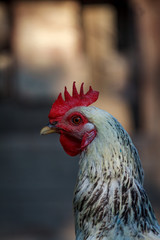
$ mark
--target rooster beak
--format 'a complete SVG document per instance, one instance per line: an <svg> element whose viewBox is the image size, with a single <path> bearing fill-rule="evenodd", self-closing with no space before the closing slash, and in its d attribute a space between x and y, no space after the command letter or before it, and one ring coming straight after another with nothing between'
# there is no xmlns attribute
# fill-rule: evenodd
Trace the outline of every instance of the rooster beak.
<svg viewBox="0 0 160 240"><path fill-rule="evenodd" d="M56 126L55 126L57 122L54 124L50 124L50 123L46 126L41 129L40 134L40 135L44 135L53 133L57 133L58 132Z"/></svg>

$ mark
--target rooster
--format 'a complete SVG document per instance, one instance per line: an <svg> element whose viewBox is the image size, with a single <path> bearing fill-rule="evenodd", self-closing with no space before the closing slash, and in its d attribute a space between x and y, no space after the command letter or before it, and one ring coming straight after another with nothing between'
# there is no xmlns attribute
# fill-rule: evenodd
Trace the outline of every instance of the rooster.
<svg viewBox="0 0 160 240"><path fill-rule="evenodd" d="M144 175L139 156L137 151L128 134L117 120L107 112L96 107L90 105L98 99L99 93L91 88L85 95L83 89L83 82L80 88L80 94L77 90L74 81L73 86L73 93L71 97L66 87L64 93L65 101L61 93L53 104L49 114L49 124L40 130L42 135L53 133L60 133L60 141L66 153L72 156L80 154L79 168L77 181L74 194L73 204L74 208L75 224L76 240L111 240L160 239L160 229L150 202L143 186Z"/></svg>

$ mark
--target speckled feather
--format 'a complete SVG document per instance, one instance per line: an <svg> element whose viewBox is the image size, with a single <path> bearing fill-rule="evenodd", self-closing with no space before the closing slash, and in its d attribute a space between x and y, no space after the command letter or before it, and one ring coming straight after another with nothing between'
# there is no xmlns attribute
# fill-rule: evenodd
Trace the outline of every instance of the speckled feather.
<svg viewBox="0 0 160 240"><path fill-rule="evenodd" d="M160 229L149 200L143 187L143 182L144 176L143 171L138 153L128 134L116 119L108 113L95 107L78 107L73 110L79 111L88 118L91 123L97 128L97 135L95 138L82 153L80 157L78 177L73 200L75 218L76 240L115 240L150 239L160 239Z"/></svg>

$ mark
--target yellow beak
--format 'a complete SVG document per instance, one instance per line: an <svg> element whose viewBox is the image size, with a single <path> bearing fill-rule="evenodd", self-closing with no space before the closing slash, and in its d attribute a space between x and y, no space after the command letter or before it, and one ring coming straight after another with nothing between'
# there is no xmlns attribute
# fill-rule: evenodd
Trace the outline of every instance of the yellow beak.
<svg viewBox="0 0 160 240"><path fill-rule="evenodd" d="M50 126L46 126L42 128L40 132L40 135L44 135L53 133L57 133L57 129L56 128L48 127Z"/></svg>

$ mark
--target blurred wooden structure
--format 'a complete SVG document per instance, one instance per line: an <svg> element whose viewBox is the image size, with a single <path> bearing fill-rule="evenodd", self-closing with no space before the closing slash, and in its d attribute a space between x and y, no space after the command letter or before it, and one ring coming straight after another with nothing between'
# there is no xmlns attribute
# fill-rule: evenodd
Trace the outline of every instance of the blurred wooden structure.
<svg viewBox="0 0 160 240"><path fill-rule="evenodd" d="M127 61L127 58L120 54L117 48L118 37L117 28L117 11L115 7L107 4L100 5L94 5L84 6L83 11L83 24L84 28L85 42L86 54L89 60L90 74L90 81L93 86L100 91L100 96L98 102L93 104L109 112L116 117L129 132L132 132L133 128L133 120L132 112L129 107L131 107L122 93L126 88L129 76L129 69L130 67Z"/></svg>
<svg viewBox="0 0 160 240"><path fill-rule="evenodd" d="M149 0L143 0L140 2L136 0L130 0L130 5L124 0L120 3L106 0L104 5L104 1L93 1L94 5L86 1L64 1L58 2L42 1L32 2L28 1L22 2L13 2L8 5L1 2L0 8L1 28L0 47L1 45L0 60L1 78L0 82L1 90L1 96L12 95L30 99L43 98L43 96L56 96L58 92L62 90L65 84L70 88L73 81L82 82L86 82L86 87L90 84L101 91L99 106L105 109L118 118L124 127L130 132L134 127L133 117L137 122L137 127L150 135L155 134L160 136L160 112L159 103L160 99L159 68L159 60L160 56L159 43L160 35L159 24L160 20L159 13L160 4L158 0L153 3ZM121 31L131 22L126 11L131 12L131 8L137 28L137 32L131 32L133 25L125 31ZM16 59L16 67L17 75L13 77L13 59ZM138 47L136 48L135 38L132 42L130 35L137 34ZM133 75L135 63L138 65L139 75ZM9 42L10 50L4 51L6 42ZM133 100L136 111L133 116L132 102ZM12 24L8 17L12 11ZM122 46L119 52L119 43L121 40ZM129 44L128 50L123 47ZM126 38L125 44L122 42Z"/></svg>
<svg viewBox="0 0 160 240"><path fill-rule="evenodd" d="M73 81L76 81L78 86L84 81L87 90L89 84L91 84L100 91L100 99L97 106L105 109L115 116L130 133L133 129L132 112L129 104L123 93L126 89L130 66L127 61L127 58L118 52L117 45L118 34L117 33L117 8L108 4L101 5L101 3L95 6L83 4L78 1L51 1L42 1L32 2L28 1L22 2L12 2L13 24L11 44L16 63L16 79L14 91L17 87L15 95L27 101L36 101L36 99L50 98L57 95L63 88L66 84L70 89Z"/></svg>
<svg viewBox="0 0 160 240"><path fill-rule="evenodd" d="M20 91L19 93L21 97L37 99L42 98L53 98L61 91L65 85L70 86L75 79L78 82L86 80L86 68L82 42L82 30L80 22L81 18L80 11L80 5L78 2L68 1L36 1L32 2L28 1L23 2L17 2L13 3L14 21L13 37L12 42L15 56L19 67L20 75L19 79Z"/></svg>
<svg viewBox="0 0 160 240"><path fill-rule="evenodd" d="M141 76L139 80L140 82L140 97L139 101L140 109L141 110L140 115L141 129L146 132L150 135L156 135L160 136L160 13L159 15L160 7L160 1L158 0L153 1L149 0L140 0L142 1L135 0L131 1L135 14L135 19L137 27L138 38L139 42L140 56L139 62L141 63Z"/></svg>

